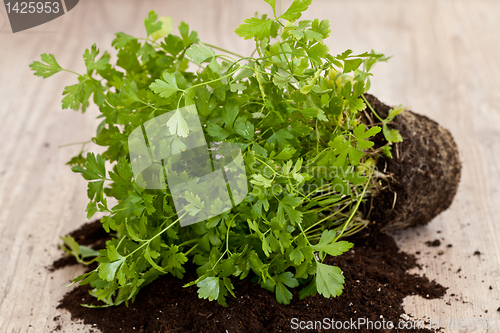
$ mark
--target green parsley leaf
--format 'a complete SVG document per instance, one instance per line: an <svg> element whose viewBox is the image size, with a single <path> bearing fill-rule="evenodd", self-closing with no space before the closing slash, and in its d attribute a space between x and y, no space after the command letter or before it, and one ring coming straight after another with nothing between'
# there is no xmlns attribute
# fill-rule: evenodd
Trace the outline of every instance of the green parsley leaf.
<svg viewBox="0 0 500 333"><path fill-rule="evenodd" d="M271 19L262 19L253 17L255 18L244 19L245 23L238 26L235 30L236 34L245 39L249 39L253 38L256 40L260 40L271 37L276 37L278 30L279 26L277 22Z"/></svg>
<svg viewBox="0 0 500 333"><path fill-rule="evenodd" d="M293 225L301 222L302 218L302 213L294 208L302 203L302 199L298 197L293 196L289 194L279 202L277 213L277 217L278 221L281 225L285 225L287 218L291 223ZM284 215L286 211L286 216Z"/></svg>
<svg viewBox="0 0 500 333"><path fill-rule="evenodd" d="M316 262L316 276L315 281L316 287L318 292L326 298L330 298L331 296L336 297L342 293L344 281L344 277L340 268L336 266L332 266Z"/></svg>
<svg viewBox="0 0 500 333"><path fill-rule="evenodd" d="M182 40L185 48L191 45L199 42L199 40L197 36L197 32L193 31L189 34L189 25L184 22L181 22L179 26L179 31L182 37Z"/></svg>
<svg viewBox="0 0 500 333"><path fill-rule="evenodd" d="M162 22L157 22L157 17L158 17L154 10L153 10L149 12L148 17L144 19L144 23L146 30L148 36L152 35L153 33L162 29Z"/></svg>
<svg viewBox="0 0 500 333"><path fill-rule="evenodd" d="M333 230L324 230L321 236L319 243L312 247L317 251L323 251L327 253L332 256L337 256L349 250L353 245L352 243L345 241L337 241L332 243L337 233Z"/></svg>
<svg viewBox="0 0 500 333"><path fill-rule="evenodd" d="M97 154L97 156L92 153L87 153L87 161L84 167L80 166L76 166L72 167L73 172L81 173L83 177L87 180L104 180L106 177L105 162L101 155Z"/></svg>
<svg viewBox="0 0 500 333"><path fill-rule="evenodd" d="M366 126L363 124L359 124L353 131L353 133L357 140L357 145L359 149L366 149L372 147L374 143L370 141L366 141L365 139L375 135L381 131L381 129L379 126L375 126L371 127L368 131L365 132Z"/></svg>
<svg viewBox="0 0 500 333"><path fill-rule="evenodd" d="M99 50L97 49L96 44L93 44L90 50L88 48L85 52L83 56L87 70L87 71L98 70L104 70L108 64L109 58L107 57L101 57L96 63L95 59L98 54L99 54Z"/></svg>
<svg viewBox="0 0 500 333"><path fill-rule="evenodd" d="M284 272L275 277L276 285L276 299L279 304L289 304L291 299L293 295L286 287L287 286L293 288L299 285L298 281L293 276L292 272Z"/></svg>
<svg viewBox="0 0 500 333"><path fill-rule="evenodd" d="M361 64L363 60L359 58L355 59L348 59L344 60L344 73L348 73L357 69Z"/></svg>
<svg viewBox="0 0 500 333"><path fill-rule="evenodd" d="M322 38L325 39L328 37L331 31L329 28L330 26L329 22L327 20L323 20L315 19L312 23L312 25L311 30L321 34Z"/></svg>
<svg viewBox="0 0 500 333"><path fill-rule="evenodd" d="M156 51L152 45L148 43L145 43L139 50L137 54L142 57L141 58L142 62L146 62L149 61L150 58L155 58L157 54L156 55Z"/></svg>
<svg viewBox="0 0 500 333"><path fill-rule="evenodd" d="M112 42L112 47L113 45L116 49L120 49L124 47L129 41L136 40L136 38L122 32L115 33L116 37Z"/></svg>
<svg viewBox="0 0 500 333"><path fill-rule="evenodd" d="M272 7L273 11L275 11L276 4L276 0L263 0L266 2Z"/></svg>
<svg viewBox="0 0 500 333"><path fill-rule="evenodd" d="M385 124L383 124L383 128L382 126L384 136L387 141L391 143L401 142L404 140L403 139L400 133L397 129L389 129L389 127Z"/></svg>
<svg viewBox="0 0 500 333"><path fill-rule="evenodd" d="M383 154L390 158L393 158L393 156L391 152L392 147L388 145L384 145L382 148L382 152L385 153Z"/></svg>
<svg viewBox="0 0 500 333"><path fill-rule="evenodd" d="M385 120L386 123L391 122L392 122L395 117L401 113L406 110L406 107L402 105L398 105L398 106L389 110L388 116Z"/></svg>
<svg viewBox="0 0 500 333"><path fill-rule="evenodd" d="M252 175L253 179L249 181L253 184L259 186L263 186L264 188L271 187L272 185L272 181L266 178L261 174L256 174Z"/></svg>
<svg viewBox="0 0 500 333"><path fill-rule="evenodd" d="M151 33L151 38L152 36L153 41L155 41L171 33L173 29L172 18L171 16L167 17L163 16L159 18L159 22L162 22L161 29L155 31Z"/></svg>
<svg viewBox="0 0 500 333"><path fill-rule="evenodd" d="M198 65L210 59L215 56L215 53L213 49L208 47L204 44L200 42L196 45L191 45L191 46L186 52L186 56L191 59L194 63L198 64Z"/></svg>
<svg viewBox="0 0 500 333"><path fill-rule="evenodd" d="M196 284L200 288L198 289L198 293L201 299L202 298L211 300L215 300L219 297L220 287L220 279L217 277L207 277Z"/></svg>
<svg viewBox="0 0 500 333"><path fill-rule="evenodd" d="M294 0L290 7L279 17L288 21L293 22L299 19L304 11L306 11L310 5L312 1L313 0Z"/></svg>
<svg viewBox="0 0 500 333"><path fill-rule="evenodd" d="M214 124L210 124L207 128L207 133L215 139L221 141L227 138L230 134L230 132L224 129L218 125Z"/></svg>
<svg viewBox="0 0 500 333"><path fill-rule="evenodd" d="M30 68L35 71L34 75L39 76L45 78L49 77L56 73L60 72L62 69L57 62L53 54L42 54L41 59L44 63L36 61L30 64Z"/></svg>
<svg viewBox="0 0 500 333"><path fill-rule="evenodd" d="M152 83L151 83L149 87L153 92L158 94L162 97L167 98L174 94L176 92L181 90L178 88L175 75L171 73L166 72L162 74L163 80L157 79Z"/></svg>
<svg viewBox="0 0 500 333"><path fill-rule="evenodd" d="M239 107L236 101L233 100L231 101L225 105L222 111L222 117L224 121L228 128L232 128L233 124L237 117L239 112Z"/></svg>

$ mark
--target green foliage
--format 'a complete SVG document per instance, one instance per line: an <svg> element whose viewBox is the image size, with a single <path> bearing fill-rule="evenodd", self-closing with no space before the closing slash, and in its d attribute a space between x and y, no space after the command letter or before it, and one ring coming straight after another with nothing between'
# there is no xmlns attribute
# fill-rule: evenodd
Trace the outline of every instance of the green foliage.
<svg viewBox="0 0 500 333"><path fill-rule="evenodd" d="M99 252L92 249L86 246L79 245L73 237L69 235L61 237L65 245L60 245L60 248L77 259L78 262L88 265L88 264L92 263L99 254ZM95 258L89 261L85 261L86 258Z"/></svg>
<svg viewBox="0 0 500 333"><path fill-rule="evenodd" d="M106 149L102 154L81 153L67 163L88 182L88 219L98 212L104 215L101 221L105 230L114 236L99 253L79 245L70 237L63 238L66 250L83 262L88 258L98 262L97 269L73 279L75 283L92 285L91 294L108 306L133 301L139 290L164 273L183 278L185 262L191 261L197 265L198 278L184 287L196 286L200 298L215 300L225 306L228 294L235 296L231 279L252 277L262 287L274 292L279 303L288 304L292 299L290 288L307 285L299 291L300 298L319 293L325 297L336 297L342 293L344 281L341 268L324 263L327 255L338 256L351 248L352 244L338 239L355 232L368 224L357 211L362 199L377 185L373 170L378 152L372 149L372 137L382 130L391 143L401 139L386 126L402 109L393 110L382 125L369 128L360 123L360 112L367 107L363 95L369 88L370 68L378 61L387 59L373 51L356 55L350 50L336 56L330 55L324 40L330 33L328 20L298 21L312 0L295 0L281 16L276 15L276 0L265 0L272 6L274 18L264 16L247 19L235 30L238 35L255 41L256 57L241 57L200 42L197 35L182 21L178 27L179 35L172 34L172 20L151 11L145 20L146 38L138 38L119 32L111 45L118 51L116 63L112 64L108 53L101 54L95 45L83 53L87 72L78 75L78 82L65 88L61 107L85 111L91 97L100 110L101 122L92 141ZM158 190L143 189L137 185L132 173L127 140L131 131L155 116L192 104L198 112L208 142L225 140L239 145L244 159L250 192L245 200L231 210L196 224L180 228L179 218L200 208L200 198L192 196L185 211L176 212L169 188ZM35 61L31 66L36 75L46 78L62 70L52 55L43 54L41 62ZM168 121L167 127L180 136L185 136L189 128L179 112ZM114 198L117 204L109 208L107 198ZM189 62L199 68L194 72L190 70Z"/></svg>

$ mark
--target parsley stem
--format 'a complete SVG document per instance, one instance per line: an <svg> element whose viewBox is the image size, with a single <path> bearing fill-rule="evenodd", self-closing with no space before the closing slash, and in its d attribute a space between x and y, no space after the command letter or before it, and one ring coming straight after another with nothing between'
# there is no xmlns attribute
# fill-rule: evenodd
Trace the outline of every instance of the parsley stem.
<svg viewBox="0 0 500 333"><path fill-rule="evenodd" d="M278 17L276 13L276 9L275 7L276 5L274 1L274 6L272 6L273 13L275 20L278 20Z"/></svg>
<svg viewBox="0 0 500 333"><path fill-rule="evenodd" d="M254 70L256 75L256 79L258 83L260 92L261 92L262 98L265 103L266 97L266 93L265 95L264 89L262 83L262 76L258 70L257 67L257 60L254 64Z"/></svg>
<svg viewBox="0 0 500 333"><path fill-rule="evenodd" d="M188 213L186 212L176 220L172 222L169 226L159 232L155 235L149 239L144 243L138 247L133 251L126 256L125 256L123 260L125 260L129 257L131 256L140 249L146 245L147 245L154 239L162 234L170 228L183 217Z"/></svg>
<svg viewBox="0 0 500 333"><path fill-rule="evenodd" d="M358 209L365 194L372 177L374 169L373 168L370 172L369 178L368 179L360 196L356 204L344 226L339 234L334 240L333 242L336 242L343 234L347 226L353 218Z"/></svg>
<svg viewBox="0 0 500 333"><path fill-rule="evenodd" d="M252 56L256 53L254 52L257 52L257 48L255 48L252 52L250 56L250 57L254 57Z"/></svg>
<svg viewBox="0 0 500 333"><path fill-rule="evenodd" d="M307 195L307 197L308 197L316 193L317 192L323 191L323 187L330 187L331 185L331 183L326 183L328 184L325 184L320 187L313 192L309 192ZM329 194L330 193L327 193L323 194L319 196L315 197L315 199L321 196Z"/></svg>
<svg viewBox="0 0 500 333"><path fill-rule="evenodd" d="M228 50L211 44L205 43L203 43L207 46L216 49L220 51L226 52L226 53L234 55L240 58L246 58L243 56Z"/></svg>
<svg viewBox="0 0 500 333"><path fill-rule="evenodd" d="M149 42L154 45L159 46L157 47L161 47L161 44L158 44L157 42L150 39L148 38L138 37L135 39L139 40L143 40Z"/></svg>
<svg viewBox="0 0 500 333"><path fill-rule="evenodd" d="M368 221L360 220L362 221L356 224L353 224L353 227L346 231L343 236L346 237L351 235L354 234L360 230L364 228L368 225Z"/></svg>
<svg viewBox="0 0 500 333"><path fill-rule="evenodd" d="M310 243L309 239L305 233L301 225L301 223L297 223L300 229L302 234L307 242L312 249L313 247L311 243ZM314 258L316 262L320 262L319 261L316 255L313 255Z"/></svg>
<svg viewBox="0 0 500 333"><path fill-rule="evenodd" d="M316 154L319 155L319 148L320 136L318 128L318 121L316 118L315 123L315 132L317 140L316 141Z"/></svg>
<svg viewBox="0 0 500 333"><path fill-rule="evenodd" d="M196 242L199 240L197 239L191 239L189 240L184 242L176 246L180 247L185 246L185 245L190 244L194 242Z"/></svg>
<svg viewBox="0 0 500 333"><path fill-rule="evenodd" d="M137 206L133 205L131 206L126 207L117 209L111 209L110 212L113 213L114 213L125 210L136 207ZM108 180L107 178L106 180Z"/></svg>
<svg viewBox="0 0 500 333"><path fill-rule="evenodd" d="M285 59L287 63L289 70L290 68L291 73L293 73L293 65L292 67L289 61L288 57L285 56ZM280 43L279 46L282 52L286 52L285 51L283 48L283 43Z"/></svg>
<svg viewBox="0 0 500 333"><path fill-rule="evenodd" d="M154 106L149 104L150 103L144 102L145 101L139 99L138 101L139 101L147 107L150 107L154 109L152 110L156 110L158 109Z"/></svg>
<svg viewBox="0 0 500 333"><path fill-rule="evenodd" d="M349 199L345 199L340 201L338 201L326 206L313 209L309 210L306 212L304 212L304 214L309 213L318 213L324 210L328 209L332 207L338 206L347 202L349 202L353 199L350 198ZM340 208L339 211L340 211L346 207L342 207L344 208Z"/></svg>
<svg viewBox="0 0 500 333"><path fill-rule="evenodd" d="M232 223L235 219L240 213L237 213L229 222L228 227L227 225L226 240L226 252L227 252L231 255L232 255L231 251L229 249L229 232L232 225Z"/></svg>
<svg viewBox="0 0 500 333"><path fill-rule="evenodd" d="M309 230L322 223L329 218L339 213L340 213L341 209L338 210L338 211L318 221L304 230L304 231L306 234ZM292 240L293 241L300 235L296 235ZM345 205L342 209L348 206L349 205ZM308 213L307 211L306 213Z"/></svg>
<svg viewBox="0 0 500 333"><path fill-rule="evenodd" d="M118 249L122 243L122 242L125 238L125 235L123 235L120 240L116 247L116 250L118 250Z"/></svg>
<svg viewBox="0 0 500 333"><path fill-rule="evenodd" d="M80 77L85 77L85 75L80 74L76 72L66 69L63 68L62 70L67 72L72 73Z"/></svg>
<svg viewBox="0 0 500 333"><path fill-rule="evenodd" d="M256 60L264 60L268 58L271 58L277 55L283 54L287 54L294 55L298 57L303 57L313 61L315 61L315 60L308 56L304 54L296 52L286 51L282 51L284 52L278 52L271 54L267 56L262 56L258 58L253 59Z"/></svg>
<svg viewBox="0 0 500 333"><path fill-rule="evenodd" d="M199 86L207 85L221 80L227 77L231 76L239 70L242 66L240 64L240 67L230 73L220 77L219 78L204 82L199 83L189 87L182 91L185 93L189 90L195 88Z"/></svg>
<svg viewBox="0 0 500 333"><path fill-rule="evenodd" d="M266 163L260 159L256 157L254 158L257 160L267 167L272 171L274 175L277 175L283 177L285 176L277 172L270 166Z"/></svg>
<svg viewBox="0 0 500 333"><path fill-rule="evenodd" d="M198 244L196 244L192 247L190 247L192 248L187 251L183 253L187 256L191 251L192 251L197 248Z"/></svg>
<svg viewBox="0 0 500 333"><path fill-rule="evenodd" d="M233 58L227 55L219 54L221 55L215 55L215 58L222 58L224 60L228 60L229 58L230 62L231 60L233 64L231 66L235 64L236 63L238 62Z"/></svg>
<svg viewBox="0 0 500 333"><path fill-rule="evenodd" d="M216 79L204 82L199 83L189 87L184 90L179 90L183 93L182 94L178 101L177 105L177 109L179 108L182 97L186 98L186 93L191 89L201 86L220 81L225 78L231 76L239 70L242 66L240 64L240 67L230 73ZM148 103L142 102L146 104Z"/></svg>
<svg viewBox="0 0 500 333"><path fill-rule="evenodd" d="M88 141L78 142L71 143L60 145L57 147L59 148L75 145L81 144L84 145L88 143L92 142L92 140L86 140Z"/></svg>
<svg viewBox="0 0 500 333"><path fill-rule="evenodd" d="M377 113L371 105L367 100L365 96L363 95L365 94L361 94L361 96L364 101L369 108L378 119L383 123L384 123L384 121Z"/></svg>

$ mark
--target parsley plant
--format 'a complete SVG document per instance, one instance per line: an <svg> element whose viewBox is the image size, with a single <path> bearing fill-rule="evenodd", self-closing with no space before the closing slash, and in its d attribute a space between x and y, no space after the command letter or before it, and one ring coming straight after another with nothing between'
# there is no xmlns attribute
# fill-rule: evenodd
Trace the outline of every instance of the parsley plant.
<svg viewBox="0 0 500 333"><path fill-rule="evenodd" d="M180 22L178 35L172 33L172 18L158 16L153 10L145 20L146 37L138 38L119 31L111 44L119 53L115 65L107 52L101 53L94 45L83 54L86 73L77 74L60 66L53 55L44 54L30 66L36 75L46 78L63 70L77 75L78 82L63 89L62 107L85 112L91 99L99 107L101 122L92 141L107 148L103 154L81 153L70 161L73 170L88 181L88 219L98 212L105 213L101 221L105 230L114 236L99 253L78 245L72 238L64 238L68 251L83 263L97 262L97 268L74 279L75 283L92 285L91 294L109 306L133 301L139 290L163 274L171 274L182 279L188 259L196 264L198 278L185 286L197 285L199 297L226 304L225 296L234 295L232 279L251 277L264 288L275 293L278 303L287 304L293 299L289 288L304 286L299 292L300 298L318 293L328 298L342 294L344 281L341 268L323 263L326 255L337 256L350 249L353 244L339 239L365 227L367 223L357 211L362 199L376 187L375 159L381 150L373 150L371 138L382 129L376 125L368 129L360 120L360 112L367 107L363 95L370 87L370 70L376 62L387 59L373 51L355 55L350 49L333 57L324 42L330 33L328 20L298 20L313 0L295 0L282 15L276 14L276 0L265 0L272 8L273 16L250 17L234 31L241 37L255 40L255 50L251 56L242 56L202 42L186 23ZM202 122L208 142L226 141L240 145L251 190L245 200L230 211L196 224L180 228L178 221L182 211L176 213L168 187L163 190L147 190L136 185L132 172L127 139L132 130L149 120L167 112L193 104ZM389 131L386 125L399 111L394 111L384 123L384 134L392 141L399 141L398 133ZM173 125L182 130L183 120L175 118ZM111 208L106 200L112 197L119 203ZM197 205L195 196L190 202Z"/></svg>

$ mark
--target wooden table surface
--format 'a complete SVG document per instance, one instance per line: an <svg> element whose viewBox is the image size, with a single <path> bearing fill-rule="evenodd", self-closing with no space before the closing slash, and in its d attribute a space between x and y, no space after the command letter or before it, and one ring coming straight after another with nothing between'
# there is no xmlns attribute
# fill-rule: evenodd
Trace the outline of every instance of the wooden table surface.
<svg viewBox="0 0 500 333"><path fill-rule="evenodd" d="M437 0L419 1L375 0L353 1L315 0L304 18L330 19L332 32L328 42L333 55L350 48L359 53L372 49L394 57L388 62L375 67L371 92L389 105L406 104L414 111L429 116L451 131L458 145L463 165L461 184L452 206L427 226L400 232L394 235L402 249L410 253L421 252L418 258L424 269L415 271L448 286L448 292L443 299L429 300L418 297L405 298L405 310L414 317L447 320L466 318L500 318L500 220L500 2L484 0ZM269 6L262 1L218 0L148 1L86 0L65 15L44 25L16 34L11 33L4 6L0 10L0 333L49 332L62 321L62 332L89 331L82 324L70 323L68 313L56 309L57 302L67 290L65 286L71 278L82 272L81 267L69 267L50 274L45 268L62 254L56 247L60 237L86 222L86 182L64 164L79 151L79 146L57 147L64 144L88 140L95 131L97 110L94 106L84 115L61 108L60 101L63 87L76 81L71 73L60 73L46 80L34 76L27 66L42 53L53 53L63 67L79 71L83 69L82 52L95 42L103 50L113 51L110 44L116 31L138 36L144 36L143 19L152 8L160 14L173 16L175 26L184 19L203 41L246 54L253 49L253 43L237 37L233 32L235 27L256 11L269 13ZM423 242L440 238L442 245L438 248L427 247ZM469 329L459 332L483 332ZM449 327L445 332L460 331ZM97 146L87 146L91 150L97 151ZM61 321L52 320L61 314Z"/></svg>

